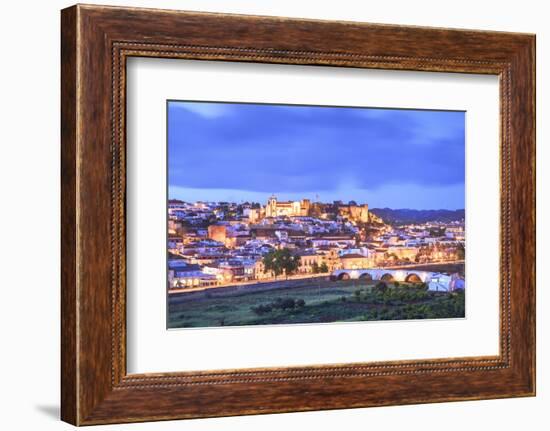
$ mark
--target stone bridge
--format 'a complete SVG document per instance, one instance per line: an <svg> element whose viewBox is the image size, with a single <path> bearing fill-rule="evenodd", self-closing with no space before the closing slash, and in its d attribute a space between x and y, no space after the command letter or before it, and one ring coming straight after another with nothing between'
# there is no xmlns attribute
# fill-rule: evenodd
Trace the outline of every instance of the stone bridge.
<svg viewBox="0 0 550 431"><path fill-rule="evenodd" d="M337 270L331 273L330 279L334 281L355 279L368 281L373 280L377 280L390 282L394 281L416 283L427 283L429 291L437 291L450 292L465 288L464 280L455 274L451 275L441 273L409 269L395 269L374 268L370 269L345 269Z"/></svg>

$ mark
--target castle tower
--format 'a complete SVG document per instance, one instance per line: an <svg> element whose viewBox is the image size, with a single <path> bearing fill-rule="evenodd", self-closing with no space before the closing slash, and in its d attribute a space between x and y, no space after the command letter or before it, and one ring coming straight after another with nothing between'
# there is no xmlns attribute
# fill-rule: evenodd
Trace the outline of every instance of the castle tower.
<svg viewBox="0 0 550 431"><path fill-rule="evenodd" d="M308 199L303 199L301 202L301 215L303 216L307 216L310 214L311 204L310 200Z"/></svg>
<svg viewBox="0 0 550 431"><path fill-rule="evenodd" d="M272 195L268 200L266 207L266 217L275 217L277 214L277 199L276 197Z"/></svg>
<svg viewBox="0 0 550 431"><path fill-rule="evenodd" d="M369 209L368 204L363 204L361 210L361 215L360 217L361 221L366 223L369 222Z"/></svg>

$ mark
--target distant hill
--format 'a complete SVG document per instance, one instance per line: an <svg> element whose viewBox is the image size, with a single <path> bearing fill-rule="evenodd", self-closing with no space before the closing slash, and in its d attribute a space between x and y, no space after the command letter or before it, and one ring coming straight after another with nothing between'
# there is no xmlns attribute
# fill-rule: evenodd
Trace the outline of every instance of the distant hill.
<svg viewBox="0 0 550 431"><path fill-rule="evenodd" d="M369 211L382 219L385 223L395 225L417 223L422 223L436 221L446 222L459 221L463 220L465 217L465 213L464 209L454 210L425 210L403 209L377 208L373 208Z"/></svg>

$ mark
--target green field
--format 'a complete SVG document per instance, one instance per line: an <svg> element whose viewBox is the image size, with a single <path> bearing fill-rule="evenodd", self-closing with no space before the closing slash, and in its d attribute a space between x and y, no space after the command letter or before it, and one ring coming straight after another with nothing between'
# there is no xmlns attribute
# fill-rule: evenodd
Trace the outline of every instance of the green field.
<svg viewBox="0 0 550 431"><path fill-rule="evenodd" d="M401 282L397 283L378 284L372 281L353 280L332 282L325 279L318 279L300 287L285 287L287 282L281 281L281 287L261 292L255 292L251 289L245 292L236 292L225 294L219 289L214 289L199 298L184 293L179 295L169 295L168 305L169 311L168 328L235 326L273 324L312 323L418 319L449 318L459 318L465 316L465 292L450 293L428 292L424 286Z"/></svg>

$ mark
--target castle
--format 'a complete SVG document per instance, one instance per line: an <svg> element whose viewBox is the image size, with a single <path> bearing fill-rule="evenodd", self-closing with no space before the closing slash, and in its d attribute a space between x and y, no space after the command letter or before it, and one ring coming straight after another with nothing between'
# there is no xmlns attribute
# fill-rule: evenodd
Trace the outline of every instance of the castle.
<svg viewBox="0 0 550 431"><path fill-rule="evenodd" d="M369 217L369 213L368 204L361 205L340 205L338 208L338 214L349 219L355 221L366 223L370 221Z"/></svg>
<svg viewBox="0 0 550 431"><path fill-rule="evenodd" d="M258 210L250 210L249 217L252 222L256 222L264 217L275 217L286 216L290 217L297 216L314 216L326 212L332 212L349 219L350 221L367 223L370 219L368 204L358 205L354 203L345 204L339 201L332 204L313 203L308 199L303 199L299 201L278 201L275 196L271 196L268 200L266 206Z"/></svg>
<svg viewBox="0 0 550 431"><path fill-rule="evenodd" d="M301 201L283 201L279 202L275 196L271 196L268 200L265 210L266 217L291 216L308 216L310 211L311 205L310 200L306 199L302 199Z"/></svg>

